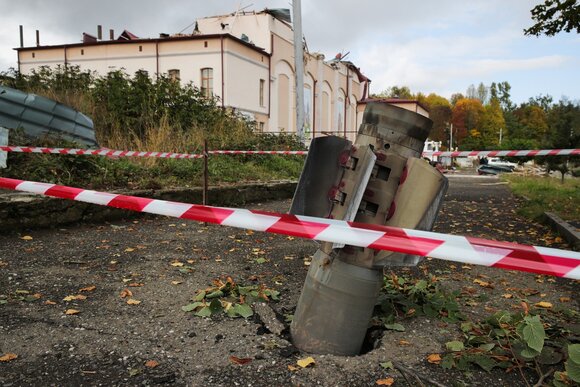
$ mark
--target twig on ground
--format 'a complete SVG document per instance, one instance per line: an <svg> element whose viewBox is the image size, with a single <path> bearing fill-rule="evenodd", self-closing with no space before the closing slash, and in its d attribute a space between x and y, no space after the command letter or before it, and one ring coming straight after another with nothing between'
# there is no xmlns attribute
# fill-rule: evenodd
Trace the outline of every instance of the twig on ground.
<svg viewBox="0 0 580 387"><path fill-rule="evenodd" d="M541 387L543 384L545 379L551 375L554 371L553 367L552 369L551 367L545 374L541 375L539 380L538 381L533 387Z"/></svg>
<svg viewBox="0 0 580 387"><path fill-rule="evenodd" d="M422 380L433 385L437 387L446 387L446 386L420 373L416 371L407 368L400 364L400 363L393 361L393 366L403 374L407 373L415 378L421 386L426 386L420 381ZM406 377L404 378L409 382Z"/></svg>

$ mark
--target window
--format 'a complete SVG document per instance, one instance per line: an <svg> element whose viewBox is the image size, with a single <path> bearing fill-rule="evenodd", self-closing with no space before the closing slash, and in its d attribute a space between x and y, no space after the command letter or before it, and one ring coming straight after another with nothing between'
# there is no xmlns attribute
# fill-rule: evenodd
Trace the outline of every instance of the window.
<svg viewBox="0 0 580 387"><path fill-rule="evenodd" d="M139 52L142 52L143 50L143 49L142 45L139 45Z"/></svg>
<svg viewBox="0 0 580 387"><path fill-rule="evenodd" d="M259 103L261 107L264 107L264 97L265 81L264 79L260 79L259 88Z"/></svg>
<svg viewBox="0 0 580 387"><path fill-rule="evenodd" d="M202 93L206 98L210 98L213 94L213 69L211 68L205 68L201 69L201 88L200 88Z"/></svg>
<svg viewBox="0 0 580 387"><path fill-rule="evenodd" d="M259 122L258 125L258 129L260 133L263 133L264 131L264 126L265 126L264 122Z"/></svg>
<svg viewBox="0 0 580 387"><path fill-rule="evenodd" d="M208 41L204 41L204 47L207 48L208 46Z"/></svg>
<svg viewBox="0 0 580 387"><path fill-rule="evenodd" d="M36 53L32 52L32 58L35 58L35 54Z"/></svg>
<svg viewBox="0 0 580 387"><path fill-rule="evenodd" d="M84 49L81 49L81 55L84 55Z"/></svg>
<svg viewBox="0 0 580 387"><path fill-rule="evenodd" d="M177 82L181 81L180 80L180 70L178 69L172 69L168 70L168 75L170 79L171 80Z"/></svg>

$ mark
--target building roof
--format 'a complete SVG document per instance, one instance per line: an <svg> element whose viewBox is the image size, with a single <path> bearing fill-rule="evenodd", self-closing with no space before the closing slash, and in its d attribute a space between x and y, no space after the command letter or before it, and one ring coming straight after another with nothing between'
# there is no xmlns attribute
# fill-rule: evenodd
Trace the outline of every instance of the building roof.
<svg viewBox="0 0 580 387"><path fill-rule="evenodd" d="M179 41L212 39L224 37L235 41L264 55L272 56L262 48L234 36L228 33L220 34L211 34L203 35L197 34L173 36L156 38L139 38L125 29L117 40L105 40L75 43L69 44L51 45L22 47L14 48L14 50L19 51L40 50L47 49L64 48L81 47L103 45L131 44L138 43L155 43L171 41Z"/></svg>

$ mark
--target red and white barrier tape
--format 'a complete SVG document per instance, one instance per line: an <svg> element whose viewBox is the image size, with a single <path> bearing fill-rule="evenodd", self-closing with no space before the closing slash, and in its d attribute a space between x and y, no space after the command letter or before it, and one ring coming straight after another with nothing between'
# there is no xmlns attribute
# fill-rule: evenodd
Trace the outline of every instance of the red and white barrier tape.
<svg viewBox="0 0 580 387"><path fill-rule="evenodd" d="M422 156L437 156L460 157L475 156L496 157L523 157L546 156L557 156L576 155L580 155L580 149L550 149L548 150L503 150L481 151L461 151L445 152L441 151L433 152L424 152Z"/></svg>
<svg viewBox="0 0 580 387"><path fill-rule="evenodd" d="M205 157L201 154L172 153L168 152L151 152L125 151L105 149L96 149L98 150L84 149L58 148L35 147L13 146L0 146L0 151L12 152L29 153L61 154L64 155L88 155L99 156L122 157L142 157L165 158L192 159L201 158Z"/></svg>
<svg viewBox="0 0 580 387"><path fill-rule="evenodd" d="M328 219L239 209L196 205L94 191L43 183L4 178L0 178L0 188L15 190L136 211L212 223L241 228L376 249L400 252L466 263L559 276L574 279L580 279L580 253L544 247L531 246L416 230L372 225Z"/></svg>
<svg viewBox="0 0 580 387"><path fill-rule="evenodd" d="M93 150L87 149L55 148L15 146L0 146L0 151L12 152L29 153L61 154L66 155L89 155L119 157L143 157L164 158L191 159L204 158L203 154L172 153L170 152L151 152L127 151L104 149ZM501 150L483 151L423 152L422 156L436 156L465 157L469 156L506 157L563 156L576 155L580 155L580 149L549 149L547 150ZM208 154L219 154L236 155L240 154L251 155L306 155L309 151L272 151L260 150L256 151L242 150L210 150Z"/></svg>

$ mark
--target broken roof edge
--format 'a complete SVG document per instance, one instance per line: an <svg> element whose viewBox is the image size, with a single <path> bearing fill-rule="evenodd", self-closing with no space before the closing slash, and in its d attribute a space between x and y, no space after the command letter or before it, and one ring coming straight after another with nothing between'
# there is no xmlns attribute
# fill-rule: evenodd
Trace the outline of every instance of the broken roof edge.
<svg viewBox="0 0 580 387"><path fill-rule="evenodd" d="M412 99L385 98L377 98L369 97L359 101L358 100L358 104L364 104L372 102L382 102L392 104L415 104L417 105L428 112L431 111L425 105L418 100Z"/></svg>
<svg viewBox="0 0 580 387"><path fill-rule="evenodd" d="M35 50L47 50L52 49L82 47L103 45L112 44L125 44L148 43L155 43L171 41L196 40L211 39L225 37L252 49L264 55L271 56L265 49L244 41L241 39L229 33L222 34L194 34L182 36L172 36L165 38L140 38L136 40L102 40L100 41L83 43L83 42L67 44L38 46L22 47L13 48L16 52Z"/></svg>

